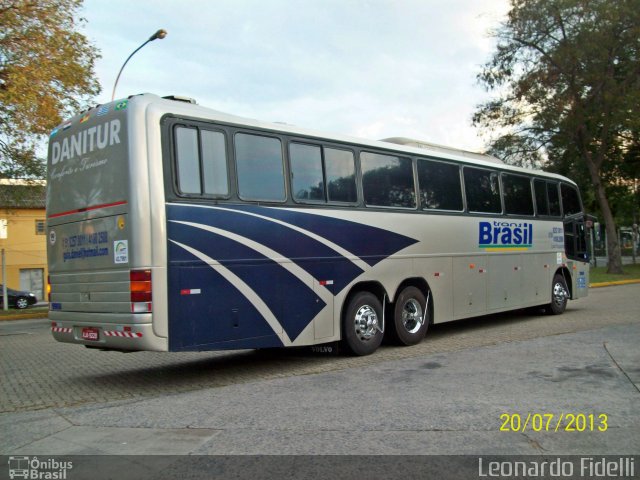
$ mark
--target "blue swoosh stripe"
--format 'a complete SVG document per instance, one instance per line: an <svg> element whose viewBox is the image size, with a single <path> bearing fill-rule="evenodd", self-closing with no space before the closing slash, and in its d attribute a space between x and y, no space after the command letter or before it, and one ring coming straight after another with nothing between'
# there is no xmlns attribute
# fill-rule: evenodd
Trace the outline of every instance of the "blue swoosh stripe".
<svg viewBox="0 0 640 480"><path fill-rule="evenodd" d="M397 252L418 242L418 240L383 229L351 221L279 208L270 208L253 205L230 205L229 208L245 211L280 220L307 230L319 236L327 239L359 257L369 265L373 266Z"/></svg>
<svg viewBox="0 0 640 480"><path fill-rule="evenodd" d="M188 267L173 263L168 270L169 310L170 317L169 328L170 351L283 347L283 343L257 308L239 291L237 287L201 260L170 241L168 246L169 258L181 258L183 262L189 261ZM201 286L202 295L181 295L182 288Z"/></svg>
<svg viewBox="0 0 640 480"><path fill-rule="evenodd" d="M324 244L291 228L261 218L227 210L213 210L205 208L169 205L168 210L168 216L169 220L185 221L207 225L231 232L252 240L269 248L279 253L284 257L294 262L317 280L333 280L333 285L330 289L334 295L338 293L364 271L358 266Z"/></svg>
<svg viewBox="0 0 640 480"><path fill-rule="evenodd" d="M190 226L169 222L168 227L168 238L189 246L216 260L230 270L259 295L281 324L292 341L301 333L326 304L315 292L294 275L277 263L246 246L220 235ZM193 262L193 257L187 252L173 257L180 262Z"/></svg>

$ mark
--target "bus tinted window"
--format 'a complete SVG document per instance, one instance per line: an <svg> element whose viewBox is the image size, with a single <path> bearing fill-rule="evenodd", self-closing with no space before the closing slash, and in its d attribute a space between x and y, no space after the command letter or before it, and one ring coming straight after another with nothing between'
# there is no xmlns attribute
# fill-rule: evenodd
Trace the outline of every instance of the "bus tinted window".
<svg viewBox="0 0 640 480"><path fill-rule="evenodd" d="M558 184L554 182L547 182L547 191L549 203L549 216L561 216L561 210L559 197L558 190Z"/></svg>
<svg viewBox="0 0 640 480"><path fill-rule="evenodd" d="M412 159L364 152L361 155L364 197L366 205L375 206L383 206L409 208L415 208L416 202L412 163Z"/></svg>
<svg viewBox="0 0 640 480"><path fill-rule="evenodd" d="M280 140L275 138L256 135L238 133L235 137L235 148L237 171L238 192L241 199L249 200L285 201L285 190L281 144Z"/></svg>
<svg viewBox="0 0 640 480"><path fill-rule="evenodd" d="M538 179L534 179L534 189L536 201L537 214L541 216L560 216L560 205L558 191L558 183L546 181Z"/></svg>
<svg viewBox="0 0 640 480"><path fill-rule="evenodd" d="M311 201L325 201L325 193L322 164L322 159L321 148L317 146L295 143L291 143L289 148L290 154L292 185L293 196L296 200Z"/></svg>
<svg viewBox="0 0 640 480"><path fill-rule="evenodd" d="M499 185L498 173L488 170L466 167L464 169L464 177L466 196L468 209L472 212L493 213L502 213Z"/></svg>
<svg viewBox="0 0 640 480"><path fill-rule="evenodd" d="M353 153L350 151L330 148L325 148L324 153L326 180L328 188L328 200L331 202L342 202L355 203L357 200L357 195L355 175L355 163Z"/></svg>
<svg viewBox="0 0 640 480"><path fill-rule="evenodd" d="M535 198L536 204L537 214L543 216L549 216L549 204L547 196L547 182L542 180L534 179L534 188Z"/></svg>
<svg viewBox="0 0 640 480"><path fill-rule="evenodd" d="M534 212L530 178L526 177L507 174L503 174L502 180L503 184L503 189L505 208L506 214L532 216Z"/></svg>
<svg viewBox="0 0 640 480"><path fill-rule="evenodd" d="M200 173L200 164L198 148L198 139L197 130L194 128L176 127L175 132L176 158L177 164L178 188L181 193L190 194L201 194Z"/></svg>
<svg viewBox="0 0 640 480"><path fill-rule="evenodd" d="M226 196L229 194L227 175L227 165L225 139L224 134L212 131L202 130L201 135L203 163L204 193L209 195Z"/></svg>
<svg viewBox="0 0 640 480"><path fill-rule="evenodd" d="M562 202L563 212L565 216L576 214L581 212L580 202L578 193L576 189L572 186L562 183L561 188Z"/></svg>
<svg viewBox="0 0 640 480"><path fill-rule="evenodd" d="M422 159L418 159L417 164L419 187L419 193L421 201L422 209L435 209L457 211L461 211L463 208L461 184L460 180L459 169L457 165Z"/></svg>

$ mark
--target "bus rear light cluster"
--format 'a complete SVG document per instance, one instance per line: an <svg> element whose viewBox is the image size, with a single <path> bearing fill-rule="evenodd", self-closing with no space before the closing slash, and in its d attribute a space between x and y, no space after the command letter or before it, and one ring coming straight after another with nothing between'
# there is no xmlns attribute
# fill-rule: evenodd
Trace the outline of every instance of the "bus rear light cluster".
<svg viewBox="0 0 640 480"><path fill-rule="evenodd" d="M148 313L152 311L152 287L151 270L130 270L130 291L131 309L132 313Z"/></svg>

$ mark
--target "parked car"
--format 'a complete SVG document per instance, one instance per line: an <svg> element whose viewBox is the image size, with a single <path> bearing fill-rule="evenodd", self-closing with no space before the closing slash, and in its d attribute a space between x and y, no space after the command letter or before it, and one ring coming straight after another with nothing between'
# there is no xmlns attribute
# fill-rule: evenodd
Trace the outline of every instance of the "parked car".
<svg viewBox="0 0 640 480"><path fill-rule="evenodd" d="M37 303L37 299L34 293L23 291L15 290L7 287L8 306L22 309L26 308L31 305ZM0 309L3 304L3 287L0 283Z"/></svg>

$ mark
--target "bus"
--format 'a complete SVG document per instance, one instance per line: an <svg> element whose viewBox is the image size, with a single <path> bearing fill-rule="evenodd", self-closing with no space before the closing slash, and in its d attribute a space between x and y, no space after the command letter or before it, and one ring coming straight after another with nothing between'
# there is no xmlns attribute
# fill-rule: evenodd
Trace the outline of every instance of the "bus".
<svg viewBox="0 0 640 480"><path fill-rule="evenodd" d="M105 350L191 351L309 346L339 344L355 355L373 354L385 336L402 345L419 344L432 324L531 307L543 307L552 314L562 314L569 300L588 295L589 269L585 217L577 185L563 176L506 165L493 157L397 138L377 142L321 133L288 125L246 119L205 108L189 99L142 94L92 108L63 123L51 133L48 152L47 216L50 318L54 339Z"/></svg>

